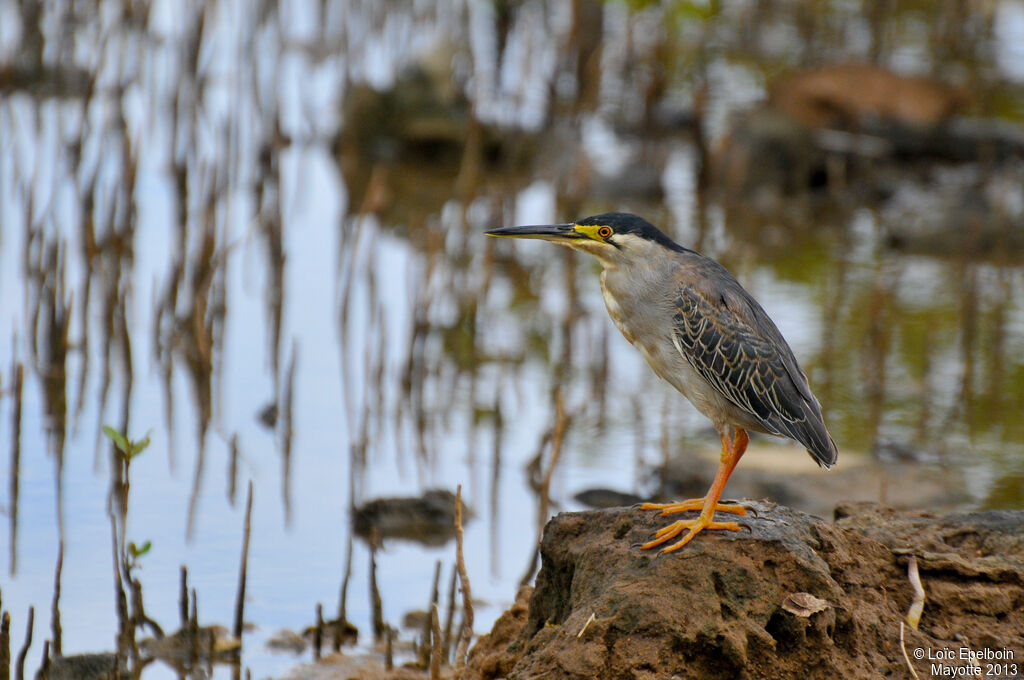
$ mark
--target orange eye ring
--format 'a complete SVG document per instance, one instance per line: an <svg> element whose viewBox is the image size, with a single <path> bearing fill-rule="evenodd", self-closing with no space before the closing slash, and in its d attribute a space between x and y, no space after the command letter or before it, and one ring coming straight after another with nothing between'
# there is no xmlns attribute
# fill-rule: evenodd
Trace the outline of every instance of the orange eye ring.
<svg viewBox="0 0 1024 680"><path fill-rule="evenodd" d="M613 231L610 227L606 226L601 226L597 231L598 236L604 239L608 239L612 235Z"/></svg>

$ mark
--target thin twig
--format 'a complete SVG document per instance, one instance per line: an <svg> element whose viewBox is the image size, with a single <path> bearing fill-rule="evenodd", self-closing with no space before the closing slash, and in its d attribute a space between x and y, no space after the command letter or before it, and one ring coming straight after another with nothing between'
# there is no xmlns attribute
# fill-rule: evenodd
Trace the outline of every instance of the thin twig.
<svg viewBox="0 0 1024 680"><path fill-rule="evenodd" d="M281 420L279 421L280 429L282 460L281 491L286 525L290 525L291 515L291 482L293 431L293 398L298 349L297 341L293 341L291 354L285 378L284 391L282 398Z"/></svg>
<svg viewBox="0 0 1024 680"><path fill-rule="evenodd" d="M431 626L431 643L430 680L440 680L440 675L443 652L442 647L442 639L437 602L431 604L431 614L430 618Z"/></svg>
<svg viewBox="0 0 1024 680"><path fill-rule="evenodd" d="M180 568L179 599L179 614L182 629L186 629L189 619L188 576L187 566L183 565Z"/></svg>
<svg viewBox="0 0 1024 680"><path fill-rule="evenodd" d="M119 552L118 522L114 512L110 512L109 517L111 525L112 551L112 559L114 582L115 608L118 620L117 647L116 651L117 659L116 664L118 668L127 663L128 654L132 646L133 631L129 618L127 597L124 590L121 569L121 556L124 552Z"/></svg>
<svg viewBox="0 0 1024 680"><path fill-rule="evenodd" d="M352 569L352 556L353 538L351 530L348 535L346 554L346 564L345 571L340 588L337 622L333 629L333 634L332 645L335 652L340 651L342 640L342 632L347 626L348 621L347 616L347 591Z"/></svg>
<svg viewBox="0 0 1024 680"><path fill-rule="evenodd" d="M132 599L133 620L132 625L136 628L145 625L149 627L155 637L159 639L164 637L164 632L157 622L148 616L145 611L142 593L142 587L140 582L137 578L132 578L129 584L131 589Z"/></svg>
<svg viewBox="0 0 1024 680"><path fill-rule="evenodd" d="M4 610L0 616L0 680L9 680L10 676L10 613Z"/></svg>
<svg viewBox="0 0 1024 680"><path fill-rule="evenodd" d="M453 565L450 578L446 617L443 638L443 652L445 660L449 659L450 655L452 639L452 628L453 624L458 574L457 565Z"/></svg>
<svg viewBox="0 0 1024 680"><path fill-rule="evenodd" d="M581 638L589 626L596 618L596 613L592 613L576 636L578 639Z"/></svg>
<svg viewBox="0 0 1024 680"><path fill-rule="evenodd" d="M197 598L197 591L193 587L190 592L191 597L190 600L191 604L188 627L189 653L190 666L194 666L195 662L199 659L199 632Z"/></svg>
<svg viewBox="0 0 1024 680"><path fill-rule="evenodd" d="M251 520L253 497L253 484L250 478L248 485L246 508L244 523L242 550L237 593L235 607L235 616L233 630L234 637L241 644L244 621L244 607L247 577L247 567L251 530Z"/></svg>
<svg viewBox="0 0 1024 680"><path fill-rule="evenodd" d="M314 631L313 652L314 661L319 661L321 658L321 652L322 648L324 624L322 604L317 602L316 609L316 623Z"/></svg>
<svg viewBox="0 0 1024 680"><path fill-rule="evenodd" d="M374 635L374 639L379 641L385 635L386 629L383 619L383 614L382 601L377 582L377 578L376 551L378 538L375 530L371 530L370 541L370 562L369 585L370 591L372 624Z"/></svg>
<svg viewBox="0 0 1024 680"><path fill-rule="evenodd" d="M426 667L430 664L430 660L432 652L432 621L430 616L427 616L423 626L422 634L424 642L419 654L419 661L422 667ZM441 560L436 560L435 569L430 598L428 604L428 608L436 606L439 600L439 584L441 568Z"/></svg>
<svg viewBox="0 0 1024 680"><path fill-rule="evenodd" d="M17 656L15 668L15 680L24 680L24 662L32 642L34 622L34 607L30 606L28 610L28 614L26 626L26 637L24 643Z"/></svg>
<svg viewBox="0 0 1024 680"><path fill-rule="evenodd" d="M902 654L906 662L908 668L914 680L919 680L919 677L915 670L905 647L904 632L905 626L902 620L900 622L900 633L899 637Z"/></svg>
<svg viewBox="0 0 1024 680"><path fill-rule="evenodd" d="M463 610L463 624L457 649L454 667L458 670L465 666L470 641L472 637L474 615L470 582L464 559L463 542L462 507L461 484L457 486L455 519L456 539L456 557L459 576L462 590Z"/></svg>
<svg viewBox="0 0 1024 680"><path fill-rule="evenodd" d="M496 396L493 409L494 415L493 419L494 424L490 487L489 493L490 505L489 522L490 560L492 577L498 578L501 561L499 555L500 551L499 542L501 534L499 525L500 511L500 500L501 476L503 468L502 459L502 448L504 421L500 398ZM500 380L496 395L504 394L503 381ZM446 636L450 630L450 624L446 629ZM446 643L446 651L449 649Z"/></svg>
<svg viewBox="0 0 1024 680"><path fill-rule="evenodd" d="M8 504L10 525L9 534L9 575L13 578L17 569L17 539L19 499L20 489L20 454L22 410L23 366L19 363L14 369L14 381L11 388L13 400L10 466L9 495L10 499Z"/></svg>
<svg viewBox="0 0 1024 680"><path fill-rule="evenodd" d="M234 433L230 441L229 454L228 480L227 497L232 507L234 508L237 483L238 461L239 455L238 434Z"/></svg>
<svg viewBox="0 0 1024 680"><path fill-rule="evenodd" d="M50 641L46 640L44 643L40 666L36 673L35 680L48 680L50 667L51 654Z"/></svg>
<svg viewBox="0 0 1024 680"><path fill-rule="evenodd" d="M59 603L61 591L61 579L64 551L63 541L59 541L58 555L55 570L54 586L53 597L51 605L51 630L53 638L51 646L52 653L56 657L62 656L62 631L60 617Z"/></svg>

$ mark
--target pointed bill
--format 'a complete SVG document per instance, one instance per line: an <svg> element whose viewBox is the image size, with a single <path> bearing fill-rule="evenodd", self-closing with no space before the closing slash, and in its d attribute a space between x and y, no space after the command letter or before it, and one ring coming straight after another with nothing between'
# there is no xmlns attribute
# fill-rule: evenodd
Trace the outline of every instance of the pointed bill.
<svg viewBox="0 0 1024 680"><path fill-rule="evenodd" d="M576 225L572 223L565 224L506 227L486 231L487 235L496 237L540 239L557 242L563 242L589 238L576 230Z"/></svg>

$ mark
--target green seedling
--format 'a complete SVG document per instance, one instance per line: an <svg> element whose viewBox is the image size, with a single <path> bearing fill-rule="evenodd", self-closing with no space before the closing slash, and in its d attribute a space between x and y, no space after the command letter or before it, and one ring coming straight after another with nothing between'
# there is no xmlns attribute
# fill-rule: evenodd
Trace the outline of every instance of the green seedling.
<svg viewBox="0 0 1024 680"><path fill-rule="evenodd" d="M137 440L131 440L121 433L109 426L103 426L103 432L114 444L121 453L125 460L129 462L149 446L151 442L150 435L148 432L144 438Z"/></svg>

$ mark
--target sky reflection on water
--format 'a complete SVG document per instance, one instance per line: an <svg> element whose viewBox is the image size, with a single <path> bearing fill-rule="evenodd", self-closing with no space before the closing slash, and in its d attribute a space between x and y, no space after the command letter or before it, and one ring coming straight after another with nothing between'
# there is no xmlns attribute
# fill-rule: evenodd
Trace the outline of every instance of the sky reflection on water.
<svg viewBox="0 0 1024 680"><path fill-rule="evenodd" d="M476 516L467 527L467 554L480 634L513 598L534 546L537 502L527 471L551 422L556 389L573 417L551 492L558 509L578 509L571 495L592 486L650 492L650 471L668 451L695 455L714 446L706 421L654 376L606 318L593 263L540 243L491 243L482 231L501 224L561 221L612 208L632 208L729 265L775 319L808 372L847 464L862 465L878 440L889 437L937 457L932 466L965 490L967 507L1019 507L1024 493L1024 363L1023 272L1018 260L970 261L890 251L883 242L887 222L901 219L873 206L785 219L699 196L698 152L683 132L656 139L620 129L640 112L663 16L607 3L594 95L573 71L588 38L561 3L529 2L507 18L486 3L293 3L261 13L247 3L180 3L141 3L135 20L104 2L102 15L69 17L47 4L46 44L68 30L68 52L39 63L67 74L6 91L0 101L0 327L0 440L13 440L15 366L24 365L17 513L17 571L0 582L16 649L30 604L37 610L31 669L46 639L58 539L56 478L63 480L64 560L61 604L65 654L111 649L115 633L108 510L109 454L100 425L124 426L134 438L151 430L153 444L132 466L128 539L154 543L140 570L148 613L169 629L176 627L179 565L188 565L202 624L230 622L241 542L245 483L253 480L255 497L246 618L258 627L246 636L243 663L259 677L282 673L296 661L263 649L269 633L310 624L318 601L333 618L344 567L351 503L461 484ZM739 39L751 19L743 13L684 25L686 45L721 31L706 53L706 136L726 138L732 114L763 98L769 55L794 66L791 19L771 17L757 45ZM439 59L449 88L467 91L465 109L455 99L450 129L417 108L398 141L378 132L351 102L402 81L402 67L422 57L427 73ZM446 581L455 550L393 542L377 556L386 620L396 625L406 610L426 607L435 559ZM1020 3L1002 2L996 15L996 57L1011 96L1022 79L1006 56L1021 36ZM368 549L355 542L348 617L369 637ZM618 190L640 174L633 163L652 168L661 197L595 198L596 185ZM426 123L457 136L455 162L442 163L444 144L403 149ZM890 53L891 62L931 60L912 30ZM700 83L672 81L664 99L691 101ZM13 59L24 36L0 30L0 55ZM237 436L239 454L236 498L230 499L230 443ZM273 402L282 413L273 429L260 425L256 415ZM809 461L794 453L783 472L811 474ZM295 364L290 428L285 414L290 362ZM3 507L10 519L15 507L7 468ZM485 131L465 134L470 108ZM2 2L0 16L17 15L22 5ZM772 442L757 438L751 448L776 451ZM12 522L4 522L0 540L9 546ZM175 677L156 665L144 677ZM925 216L934 204L910 201ZM477 165L465 149L483 147ZM838 20L828 13L823 40Z"/></svg>

